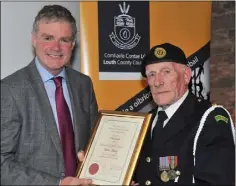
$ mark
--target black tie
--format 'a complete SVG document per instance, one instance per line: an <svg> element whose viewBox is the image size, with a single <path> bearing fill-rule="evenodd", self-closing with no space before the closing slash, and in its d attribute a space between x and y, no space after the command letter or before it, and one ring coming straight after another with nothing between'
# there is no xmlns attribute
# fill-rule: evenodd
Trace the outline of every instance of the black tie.
<svg viewBox="0 0 236 186"><path fill-rule="evenodd" d="M152 136L152 140L154 143L156 137L157 139L160 134L163 128L164 121L168 118L165 112L166 111L159 111L158 113L158 117L155 127L153 129Z"/></svg>

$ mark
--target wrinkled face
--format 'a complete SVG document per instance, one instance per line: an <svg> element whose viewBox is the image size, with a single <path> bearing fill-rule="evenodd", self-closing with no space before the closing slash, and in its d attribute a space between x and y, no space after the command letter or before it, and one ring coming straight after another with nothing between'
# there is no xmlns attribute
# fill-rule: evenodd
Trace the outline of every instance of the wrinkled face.
<svg viewBox="0 0 236 186"><path fill-rule="evenodd" d="M71 57L73 48L75 43L72 38L72 29L70 23L66 22L67 21L53 22L49 22L45 20L41 20L38 25L38 29L37 33L32 33L32 43L35 49L36 55L38 57L39 61L51 74L55 75L59 73L62 69L69 61Z"/></svg>
<svg viewBox="0 0 236 186"><path fill-rule="evenodd" d="M172 62L161 62L163 63L158 63L147 65L146 68L147 81L150 87L153 99L156 104L160 106L167 106L174 103L175 102L179 99L181 98L188 88L188 84L190 80L191 76L191 69L188 67L184 65L179 64Z"/></svg>

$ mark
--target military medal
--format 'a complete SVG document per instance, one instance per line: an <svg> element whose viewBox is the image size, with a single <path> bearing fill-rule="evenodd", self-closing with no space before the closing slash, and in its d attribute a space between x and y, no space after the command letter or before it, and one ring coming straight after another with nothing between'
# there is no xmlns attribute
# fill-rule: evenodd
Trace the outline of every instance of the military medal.
<svg viewBox="0 0 236 186"><path fill-rule="evenodd" d="M170 180L174 180L175 179L177 175L175 171L173 170L169 170L171 171L167 171L169 172L167 173Z"/></svg>
<svg viewBox="0 0 236 186"><path fill-rule="evenodd" d="M160 157L159 160L160 160L159 167L160 171L163 171L160 175L161 180L164 182L168 182L169 180L168 174L166 170L169 170L169 162L168 157Z"/></svg>
<svg viewBox="0 0 236 186"><path fill-rule="evenodd" d="M170 163L170 169L172 169L168 171L168 176L170 180L176 180L174 179L178 176L175 170L174 170L177 165L177 156L171 156L169 157Z"/></svg>
<svg viewBox="0 0 236 186"><path fill-rule="evenodd" d="M164 182L168 182L169 180L168 173L164 170L161 174L160 176L162 181Z"/></svg>

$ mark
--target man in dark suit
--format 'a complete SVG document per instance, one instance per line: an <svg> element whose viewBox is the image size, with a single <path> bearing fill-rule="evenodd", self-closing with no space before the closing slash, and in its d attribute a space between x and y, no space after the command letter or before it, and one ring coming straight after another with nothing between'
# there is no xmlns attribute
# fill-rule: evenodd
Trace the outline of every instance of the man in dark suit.
<svg viewBox="0 0 236 186"><path fill-rule="evenodd" d="M154 185L189 184L210 184L233 185L235 180L235 172L234 168L235 164L235 135L233 123L229 113L224 107L216 105L212 105L209 101L199 100L187 89L191 78L191 70L187 65L187 59L182 49L169 43L165 43L153 47L143 60L141 73L146 78L150 88L154 102L158 105L151 111L152 117L149 130L145 139L134 176L134 182L143 185Z"/></svg>
<svg viewBox="0 0 236 186"><path fill-rule="evenodd" d="M32 40L36 55L35 59L26 67L1 80L1 184L6 185L79 185L91 184L91 180L75 178L77 160L76 153L85 148L87 144L97 116L98 108L91 78L66 66L70 61L75 41L77 31L75 19L67 9L58 5L49 5L42 8L36 17L33 25Z"/></svg>

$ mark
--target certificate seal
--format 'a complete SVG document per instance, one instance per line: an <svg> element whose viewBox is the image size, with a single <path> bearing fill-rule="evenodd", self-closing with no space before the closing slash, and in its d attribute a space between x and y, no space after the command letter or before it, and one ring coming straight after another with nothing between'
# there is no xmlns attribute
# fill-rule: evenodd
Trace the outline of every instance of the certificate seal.
<svg viewBox="0 0 236 186"><path fill-rule="evenodd" d="M89 168L89 172L91 175L95 175L98 171L99 169L99 165L96 163L94 163L90 165Z"/></svg>

